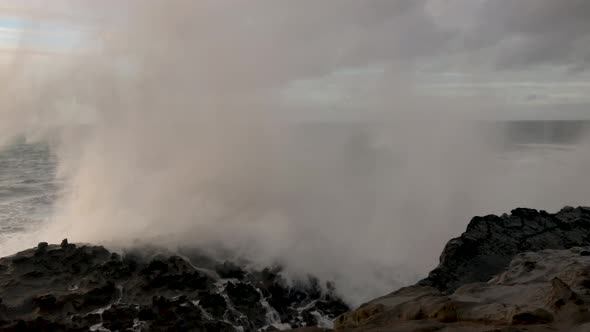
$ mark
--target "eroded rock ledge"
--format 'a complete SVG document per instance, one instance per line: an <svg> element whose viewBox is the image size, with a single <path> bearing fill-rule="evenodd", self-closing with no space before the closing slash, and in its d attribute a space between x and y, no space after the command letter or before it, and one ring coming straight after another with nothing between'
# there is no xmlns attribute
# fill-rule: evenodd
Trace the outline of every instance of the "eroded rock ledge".
<svg viewBox="0 0 590 332"><path fill-rule="evenodd" d="M566 249L578 246L590 246L590 208L580 207L576 208L566 207L554 215L543 211L521 208L513 210L510 215L477 217L471 220L466 231L460 237L450 240L441 254L439 266L432 271L427 278L419 282L420 285L433 287L444 292L451 292L466 283L486 281L506 268L514 256L519 253L549 249Z"/></svg>
<svg viewBox="0 0 590 332"><path fill-rule="evenodd" d="M0 260L0 331L7 331L201 331L270 331L279 328L323 325L349 309L334 293L331 285L321 285L313 277L303 282L288 283L282 278L278 267L259 270L245 269L235 263L215 261L197 252L191 253L194 259L172 255L147 255L144 249L122 255L112 253L100 246L74 245L64 240L60 246L41 243L37 247Z"/></svg>
<svg viewBox="0 0 590 332"><path fill-rule="evenodd" d="M467 332L520 331L590 331L590 246L590 209L567 207L555 214L528 209L514 209L511 215L477 217L472 219L465 233L449 242L442 253L439 266L425 279L413 286L407 287L372 301L355 310L342 315L335 321L335 329L343 331L461 331Z"/></svg>
<svg viewBox="0 0 590 332"><path fill-rule="evenodd" d="M290 285L281 278L280 269L246 270L239 264L215 261L197 252L183 255L150 255L131 252L121 256L98 246L75 246L64 241L60 246L42 243L37 247L0 260L0 331L44 330L49 331L71 330L152 331L178 330L197 331L261 331L279 328L298 328L302 331L325 331L308 326L327 325L336 317L334 329L342 331L462 331L467 332L568 331L577 332L590 331L590 209L567 207L555 214L527 209L515 209L510 215L477 217L472 219L464 234L448 242L440 258L440 264L423 281L372 301L351 312L336 296L331 285L324 287L312 278L306 282Z"/></svg>
<svg viewBox="0 0 590 332"><path fill-rule="evenodd" d="M336 328L343 331L454 331L477 332L507 331L590 331L590 251L590 247L561 250L549 250L519 254L513 259L506 271L496 276L486 283L471 283L463 285L450 294L443 293L435 288L417 285L405 288L366 304L356 310L339 317L336 322Z"/></svg>

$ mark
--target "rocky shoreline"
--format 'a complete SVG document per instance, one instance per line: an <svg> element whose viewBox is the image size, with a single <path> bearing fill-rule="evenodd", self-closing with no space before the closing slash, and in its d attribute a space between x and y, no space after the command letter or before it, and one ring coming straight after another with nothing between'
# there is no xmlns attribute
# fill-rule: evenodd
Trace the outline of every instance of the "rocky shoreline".
<svg viewBox="0 0 590 332"><path fill-rule="evenodd" d="M510 215L474 217L461 237L449 240L440 257L440 264L424 279L413 285L371 301L352 311L337 295L332 284L321 285L313 276L304 281L289 282L282 277L280 267L271 267L258 270L245 267L242 263L215 260L197 250L179 255L138 250L117 254L99 246L69 244L66 239L59 246L40 243L37 247L0 259L0 331L268 331L290 329L301 331L462 331L467 332L516 331L590 331L590 207L566 208L554 214L528 209L514 209Z"/></svg>
<svg viewBox="0 0 590 332"><path fill-rule="evenodd" d="M120 255L99 246L69 244L66 239L59 246L40 243L37 247L0 259L0 331L229 331L268 331L306 326L331 326L332 320L350 308L334 294L332 285L321 285L313 277L301 282L289 283L281 275L279 266L257 270L245 269L232 262L219 262L196 253L193 259L172 255L158 255L142 256L141 250Z"/></svg>
<svg viewBox="0 0 590 332"><path fill-rule="evenodd" d="M355 310L340 316L334 324L337 331L408 331L512 332L525 331L564 331L581 332L590 330L590 208L577 208L567 207L555 214L528 209L514 209L510 215L477 217L472 219L466 231L460 237L450 240L440 256L440 264L427 277L413 286L404 288L365 304Z"/></svg>

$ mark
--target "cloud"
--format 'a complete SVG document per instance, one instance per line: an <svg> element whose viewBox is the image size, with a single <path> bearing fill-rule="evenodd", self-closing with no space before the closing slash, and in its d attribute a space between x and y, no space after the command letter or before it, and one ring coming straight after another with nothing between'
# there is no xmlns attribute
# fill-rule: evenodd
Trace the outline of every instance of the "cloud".
<svg viewBox="0 0 590 332"><path fill-rule="evenodd" d="M524 0L520 1L502 0L488 0L483 2L476 14L478 19L462 33L467 51L483 48L483 55L491 56L498 69L506 69L517 70L536 65L563 65L574 68L581 68L586 66L590 52L589 40L590 36L590 2L582 0L567 0L563 1L541 0Z"/></svg>
<svg viewBox="0 0 590 332"><path fill-rule="evenodd" d="M195 2L180 0L172 5L164 1L151 0L147 3L135 0L122 3L110 1L99 2L91 1L58 1L50 9L20 10L23 15L58 17L59 11L65 20L99 25L101 29L117 34L131 26L127 21L130 17L137 23L143 21L142 29L148 29L152 23L154 38L154 44L161 36L172 42L182 39L182 34L191 34L208 52L200 58L209 57L216 62L225 59L227 71L251 76L244 68L257 68L256 77L258 81L266 80L269 85L284 83L297 78L324 75L342 68L378 63L407 62L411 64L444 58L465 60L465 70L472 61L479 67L487 63L492 71L496 69L518 70L534 65L562 65L577 69L584 68L590 56L590 24L588 19L590 4L583 0L554 1L550 0L423 0L321 1L304 0L289 4L263 0L259 1L227 0ZM152 20L166 22L172 28L165 31L159 30ZM160 7L159 12L141 12L146 7ZM265 61L270 67L262 72L258 66ZM132 41L127 48L138 47L137 41ZM172 13L171 7L185 9ZM228 56L228 52L235 52L239 57ZM12 4L11 12L18 12ZM130 35L122 38L134 38Z"/></svg>

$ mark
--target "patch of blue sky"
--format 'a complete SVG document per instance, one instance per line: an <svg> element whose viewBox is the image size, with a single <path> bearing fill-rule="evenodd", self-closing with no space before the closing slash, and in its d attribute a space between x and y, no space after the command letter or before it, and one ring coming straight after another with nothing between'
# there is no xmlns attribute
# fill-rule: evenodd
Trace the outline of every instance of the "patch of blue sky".
<svg viewBox="0 0 590 332"><path fill-rule="evenodd" d="M0 47L5 49L16 48L24 48L37 51L46 52L68 52L77 50L84 46L84 31L80 28L64 22L50 21L32 21L17 17L7 16L0 16Z"/></svg>
<svg viewBox="0 0 590 332"><path fill-rule="evenodd" d="M18 28L22 27L25 23L26 22L22 19L18 17L4 16L0 16L0 28Z"/></svg>

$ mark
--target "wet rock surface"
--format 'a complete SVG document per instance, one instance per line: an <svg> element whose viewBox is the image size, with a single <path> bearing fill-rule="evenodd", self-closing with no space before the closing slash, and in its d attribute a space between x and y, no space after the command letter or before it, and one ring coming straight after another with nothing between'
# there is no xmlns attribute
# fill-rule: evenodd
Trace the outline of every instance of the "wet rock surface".
<svg viewBox="0 0 590 332"><path fill-rule="evenodd" d="M335 322L335 329L341 331L462 331L466 332L519 331L539 332L550 331L590 331L590 242L590 209L567 207L555 214L528 209L514 209L511 215L478 217L472 219L464 234L448 242L440 258L440 265L425 279L410 287L406 287L371 301L354 310L339 316Z"/></svg>
<svg viewBox="0 0 590 332"><path fill-rule="evenodd" d="M452 293L444 293L432 287L418 285L407 287L372 301L355 310L342 315L335 321L335 329L345 331L458 331L472 332L495 331L587 331L590 324L590 290L585 282L590 275L590 257L580 254L589 247L576 248L561 250L548 250L518 254L511 262L506 270L485 283L470 283L463 285Z"/></svg>
<svg viewBox="0 0 590 332"><path fill-rule="evenodd" d="M590 208L582 207L575 208L567 207L554 214L536 210L521 208L513 210L510 215L476 217L471 220L466 231L460 237L450 240L441 254L439 266L430 273L428 277L420 281L420 285L433 287L444 292L452 292L463 284L475 282L484 282L505 269L516 254L526 252L531 252L549 249L567 249L578 246L590 246Z"/></svg>
<svg viewBox="0 0 590 332"><path fill-rule="evenodd" d="M461 236L448 242L441 255L439 266L420 282L369 302L352 311L337 297L334 284L322 284L313 278L286 282L279 267L252 270L245 262L219 261L196 249L184 249L178 254L163 254L154 248L131 251L122 254L112 253L100 246L75 245L64 241L59 246L42 243L37 247L0 260L0 330L5 331L201 331L273 331L290 327L298 331L326 331L326 327L344 331L539 331L590 331L590 208L566 208L554 214L528 209L514 209L510 215L475 217Z"/></svg>
<svg viewBox="0 0 590 332"><path fill-rule="evenodd" d="M154 250L136 250L122 254L112 253L100 246L76 245L65 240L59 245L40 243L37 247L0 259L0 331L7 331L256 331L315 326L331 320L350 309L336 296L332 285L321 285L313 278L297 283L289 283L282 277L280 268L253 270L228 261L218 261L201 255L196 260L171 254L159 254Z"/></svg>

